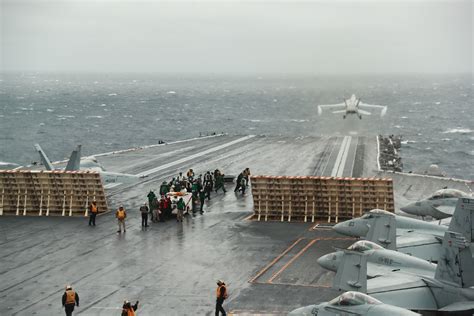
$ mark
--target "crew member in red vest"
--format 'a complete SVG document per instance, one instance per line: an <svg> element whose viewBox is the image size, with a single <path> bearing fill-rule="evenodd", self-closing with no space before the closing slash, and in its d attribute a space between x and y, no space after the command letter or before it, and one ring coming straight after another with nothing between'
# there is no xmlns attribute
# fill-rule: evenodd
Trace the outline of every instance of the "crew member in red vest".
<svg viewBox="0 0 474 316"><path fill-rule="evenodd" d="M220 280L217 281L216 298L216 303L215 316L219 316L219 312L221 312L223 316L227 315L222 305L224 301L227 297L227 290L226 286L224 282Z"/></svg>
<svg viewBox="0 0 474 316"><path fill-rule="evenodd" d="M74 311L75 306L79 307L79 298L78 294L74 291L70 285L67 285L64 293L62 297L62 304L65 309L66 316L72 316L72 312Z"/></svg>

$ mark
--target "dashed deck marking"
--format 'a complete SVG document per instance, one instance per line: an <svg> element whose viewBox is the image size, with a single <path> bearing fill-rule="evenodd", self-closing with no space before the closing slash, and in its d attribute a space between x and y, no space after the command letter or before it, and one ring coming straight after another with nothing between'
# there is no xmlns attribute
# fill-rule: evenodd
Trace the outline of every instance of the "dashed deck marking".
<svg viewBox="0 0 474 316"><path fill-rule="evenodd" d="M236 144L247 140L256 136L254 135L249 135L229 142L209 149L203 151L177 160L160 166L152 169L147 170L137 175L139 176L147 176L151 174L186 162L194 159L214 152Z"/></svg>

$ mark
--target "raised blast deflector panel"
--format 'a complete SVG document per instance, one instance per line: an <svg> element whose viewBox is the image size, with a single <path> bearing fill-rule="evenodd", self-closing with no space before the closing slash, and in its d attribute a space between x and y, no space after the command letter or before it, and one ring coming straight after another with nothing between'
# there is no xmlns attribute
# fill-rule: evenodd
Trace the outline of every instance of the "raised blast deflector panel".
<svg viewBox="0 0 474 316"><path fill-rule="evenodd" d="M103 212L107 211L107 204L103 186L99 174L95 172L79 171L46 171L24 170L17 170L13 171L0 171L0 215L33 216L87 216L90 203L95 200L97 204L99 212Z"/></svg>
<svg viewBox="0 0 474 316"><path fill-rule="evenodd" d="M374 209L383 209L390 212L394 212L393 183L391 179L363 178L347 178L300 176L252 176L251 180L254 205L254 216L256 220L307 221L315 222L323 220L329 222L336 222L360 216L367 211Z"/></svg>

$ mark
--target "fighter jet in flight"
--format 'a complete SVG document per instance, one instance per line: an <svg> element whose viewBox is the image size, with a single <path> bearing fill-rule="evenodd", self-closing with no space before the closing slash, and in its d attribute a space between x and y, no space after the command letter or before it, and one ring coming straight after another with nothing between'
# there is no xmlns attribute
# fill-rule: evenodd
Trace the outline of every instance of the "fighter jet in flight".
<svg viewBox="0 0 474 316"><path fill-rule="evenodd" d="M322 303L318 305L311 305L299 308L290 312L288 316L336 316L343 315L360 316L364 315L369 316L391 315L396 316L409 316L420 315L406 309L384 303L368 295L359 292L349 291L342 294L330 301Z"/></svg>
<svg viewBox="0 0 474 316"><path fill-rule="evenodd" d="M361 120L363 115L371 115L371 113L360 108L370 108L381 109L381 117L385 115L387 110L387 106L377 105L372 105L361 102L361 98L357 98L353 93L349 99L344 99L343 103L327 105L318 105L318 115L322 115L323 108L329 108L336 109L340 108L342 109L331 112L336 114L342 112L344 120L348 115L357 115Z"/></svg>
<svg viewBox="0 0 474 316"><path fill-rule="evenodd" d="M426 216L430 216L436 219L442 219L446 218L451 217L454 211L458 198L467 197L471 196L462 191L454 189L443 189L437 191L431 196L425 199L412 203L400 208L404 212L413 215L421 216L423 218Z"/></svg>

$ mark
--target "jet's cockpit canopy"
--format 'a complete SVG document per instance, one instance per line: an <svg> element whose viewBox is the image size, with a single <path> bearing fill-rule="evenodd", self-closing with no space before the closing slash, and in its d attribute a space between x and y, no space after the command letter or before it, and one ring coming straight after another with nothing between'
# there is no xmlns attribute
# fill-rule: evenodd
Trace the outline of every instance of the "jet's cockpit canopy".
<svg viewBox="0 0 474 316"><path fill-rule="evenodd" d="M368 295L358 292L350 291L344 293L330 301L327 305L338 306L352 306L368 304L371 305L376 305L381 304L383 303L374 298Z"/></svg>
<svg viewBox="0 0 474 316"><path fill-rule="evenodd" d="M449 198L459 198L465 196L465 193L459 190L455 189L443 189L436 191L432 196L427 199L429 200L433 200Z"/></svg>
<svg viewBox="0 0 474 316"><path fill-rule="evenodd" d="M361 217L361 218L366 219L368 219L376 217L377 214L383 214L387 215L394 216L393 214L387 211L379 209L374 209L370 211L362 216Z"/></svg>
<svg viewBox="0 0 474 316"><path fill-rule="evenodd" d="M346 249L359 252L363 252L362 253L369 250L374 250L383 249L383 247L373 242L365 240L361 240L354 243Z"/></svg>

